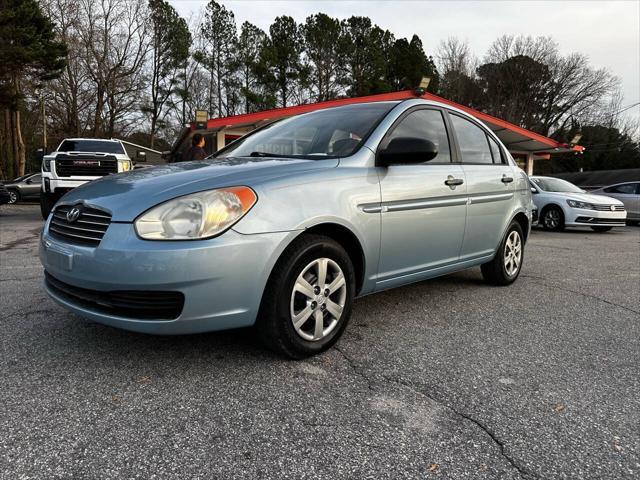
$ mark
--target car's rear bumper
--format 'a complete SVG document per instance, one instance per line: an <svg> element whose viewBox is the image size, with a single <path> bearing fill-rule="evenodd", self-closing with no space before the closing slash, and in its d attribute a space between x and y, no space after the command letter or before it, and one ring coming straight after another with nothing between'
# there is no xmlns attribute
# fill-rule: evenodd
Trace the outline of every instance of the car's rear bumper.
<svg viewBox="0 0 640 480"><path fill-rule="evenodd" d="M249 235L243 235L231 230L217 238L199 241L157 242L140 240L135 234L132 224L112 223L97 248L70 244L48 235L46 226L40 242L40 259L46 271L59 284L45 283L46 292L58 303L74 313L97 322L129 330L155 334L185 334L248 326L254 323L259 307L263 290L273 265L291 232ZM184 302L177 315L161 315L156 318L131 314L132 310L112 309L113 305L100 299L109 292L136 292L141 293L168 292L168 296L178 293L184 296Z"/></svg>

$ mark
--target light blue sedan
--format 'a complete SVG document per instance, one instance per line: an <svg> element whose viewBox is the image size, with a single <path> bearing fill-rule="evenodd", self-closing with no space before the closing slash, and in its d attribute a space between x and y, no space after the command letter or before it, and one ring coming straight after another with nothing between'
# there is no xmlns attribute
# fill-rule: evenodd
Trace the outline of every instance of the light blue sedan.
<svg viewBox="0 0 640 480"><path fill-rule="evenodd" d="M46 222L39 247L47 292L55 301L76 314L107 325L152 334L185 334L255 325L267 346L296 359L323 351L336 342L349 322L353 298L479 265L488 283L507 286L519 276L531 222L531 193L528 180L495 135L480 122L461 111L442 104L416 99L399 102L363 103L316 111L270 124L234 142L206 161L161 166L107 177L70 191L56 206Z"/></svg>

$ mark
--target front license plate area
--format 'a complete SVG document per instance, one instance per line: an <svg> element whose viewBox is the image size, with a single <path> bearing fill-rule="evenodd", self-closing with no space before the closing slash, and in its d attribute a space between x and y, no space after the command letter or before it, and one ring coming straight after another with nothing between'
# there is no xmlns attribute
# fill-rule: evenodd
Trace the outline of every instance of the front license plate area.
<svg viewBox="0 0 640 480"><path fill-rule="evenodd" d="M60 270L71 271L73 266L73 253L57 248L51 245L46 248L47 256L46 254L47 262L48 266Z"/></svg>

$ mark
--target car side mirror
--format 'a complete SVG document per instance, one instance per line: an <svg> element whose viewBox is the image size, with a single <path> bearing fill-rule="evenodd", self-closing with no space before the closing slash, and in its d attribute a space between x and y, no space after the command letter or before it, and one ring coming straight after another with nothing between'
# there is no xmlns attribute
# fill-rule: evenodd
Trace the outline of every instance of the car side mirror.
<svg viewBox="0 0 640 480"><path fill-rule="evenodd" d="M146 156L146 152L142 151L137 151L136 156L136 162L146 162L147 160Z"/></svg>
<svg viewBox="0 0 640 480"><path fill-rule="evenodd" d="M533 187L531 187L531 192L532 194L536 194L538 193L537 189L536 189Z"/></svg>
<svg viewBox="0 0 640 480"><path fill-rule="evenodd" d="M426 162L431 160L438 155L438 149L434 143L425 139L414 137L399 137L391 140L387 146L378 153L378 163L382 166L386 166L396 164L417 164Z"/></svg>

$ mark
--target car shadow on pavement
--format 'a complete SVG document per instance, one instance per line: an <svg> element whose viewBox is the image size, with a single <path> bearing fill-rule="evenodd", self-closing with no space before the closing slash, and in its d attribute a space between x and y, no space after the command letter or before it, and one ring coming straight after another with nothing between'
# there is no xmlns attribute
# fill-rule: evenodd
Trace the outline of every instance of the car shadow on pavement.
<svg viewBox="0 0 640 480"><path fill-rule="evenodd" d="M51 329L47 336L57 338L60 343L56 348L64 350L70 355L88 356L92 358L105 356L126 355L129 361L145 363L154 358L161 363L168 360L194 356L204 359L219 360L224 357L232 357L238 359L253 357L269 361L286 360L262 345L254 328L245 328L214 332L172 336L152 335L124 330L90 321L55 306L51 316L52 323L47 322ZM403 301L406 297L430 295L435 289L439 292L471 286L486 286L479 273L472 270L460 272L394 289L358 299L355 304L351 326L358 322L359 317L366 316L385 296L391 301Z"/></svg>

